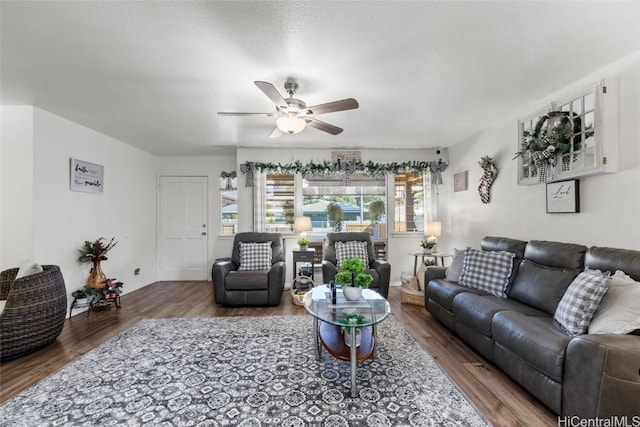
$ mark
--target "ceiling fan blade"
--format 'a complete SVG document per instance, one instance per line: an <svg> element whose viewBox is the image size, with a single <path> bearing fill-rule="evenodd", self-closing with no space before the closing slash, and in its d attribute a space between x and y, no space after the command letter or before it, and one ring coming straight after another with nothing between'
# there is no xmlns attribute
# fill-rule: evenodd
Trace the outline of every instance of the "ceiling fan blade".
<svg viewBox="0 0 640 427"><path fill-rule="evenodd" d="M286 101L272 83L261 81L254 81L254 83L280 110L284 111L288 111L288 105Z"/></svg>
<svg viewBox="0 0 640 427"><path fill-rule="evenodd" d="M357 109L359 106L358 102L352 98L351 98L341 100L313 106L307 108L310 114L321 114L333 112L353 109Z"/></svg>
<svg viewBox="0 0 640 427"><path fill-rule="evenodd" d="M270 132L269 138L276 138L281 136L285 133L282 131L276 126L271 133Z"/></svg>
<svg viewBox="0 0 640 427"><path fill-rule="evenodd" d="M276 113L264 113L244 112L218 112L217 115L226 116L264 116L273 117L277 115Z"/></svg>
<svg viewBox="0 0 640 427"><path fill-rule="evenodd" d="M328 133L335 135L340 134L344 130L338 127L316 119L307 117L305 119L309 125L315 128Z"/></svg>

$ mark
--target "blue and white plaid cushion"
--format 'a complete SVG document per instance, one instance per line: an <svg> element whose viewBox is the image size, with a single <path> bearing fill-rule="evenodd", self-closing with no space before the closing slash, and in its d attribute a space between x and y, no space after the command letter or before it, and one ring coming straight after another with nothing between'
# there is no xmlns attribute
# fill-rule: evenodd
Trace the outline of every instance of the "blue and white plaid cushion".
<svg viewBox="0 0 640 427"><path fill-rule="evenodd" d="M338 268L341 269L342 267L342 261L349 258L356 257L360 258L362 261L365 269L369 268L367 245L367 241L355 241L339 242L338 240L335 244L336 259L338 263Z"/></svg>
<svg viewBox="0 0 640 427"><path fill-rule="evenodd" d="M488 292L496 296L506 298L506 290L512 271L515 254L504 251L485 251L468 248L464 258L462 271L459 280L460 285L469 287Z"/></svg>
<svg viewBox="0 0 640 427"><path fill-rule="evenodd" d="M576 277L567 289L555 311L554 318L567 332L573 335L584 334L587 330L593 315L608 289L610 281L610 272L603 273L598 270L593 270L587 269Z"/></svg>
<svg viewBox="0 0 640 427"><path fill-rule="evenodd" d="M239 271L263 270L271 268L272 250L272 242L258 243L250 243L240 242L240 262Z"/></svg>

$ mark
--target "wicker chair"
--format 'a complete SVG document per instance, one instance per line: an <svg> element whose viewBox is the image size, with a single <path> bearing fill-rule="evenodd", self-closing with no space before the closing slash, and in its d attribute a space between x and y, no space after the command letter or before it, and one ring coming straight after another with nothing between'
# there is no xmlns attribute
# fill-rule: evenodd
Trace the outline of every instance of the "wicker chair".
<svg viewBox="0 0 640 427"><path fill-rule="evenodd" d="M0 318L0 359L5 360L12 359L46 346L55 341L63 329L66 316L67 298L65 283L59 267L54 265L43 265L43 272L16 279L18 271L17 267L0 273L0 299L6 299L6 304Z"/></svg>

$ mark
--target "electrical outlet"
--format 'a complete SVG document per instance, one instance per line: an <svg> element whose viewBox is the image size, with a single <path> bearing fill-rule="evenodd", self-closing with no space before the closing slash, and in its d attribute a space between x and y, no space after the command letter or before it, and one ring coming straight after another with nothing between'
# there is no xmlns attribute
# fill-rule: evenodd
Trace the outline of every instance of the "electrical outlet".
<svg viewBox="0 0 640 427"><path fill-rule="evenodd" d="M140 274L140 268L135 268L134 273L135 277L136 276Z"/></svg>

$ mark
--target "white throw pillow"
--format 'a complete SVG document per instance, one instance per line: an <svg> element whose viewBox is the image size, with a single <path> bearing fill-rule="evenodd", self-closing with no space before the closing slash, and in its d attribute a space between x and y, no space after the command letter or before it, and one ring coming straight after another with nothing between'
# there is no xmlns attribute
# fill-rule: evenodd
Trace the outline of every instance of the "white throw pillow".
<svg viewBox="0 0 640 427"><path fill-rule="evenodd" d="M338 264L337 266L340 270L342 267L342 262L346 259L354 257L360 258L363 263L365 270L369 268L367 241L349 241L343 242L337 241L335 244L336 259Z"/></svg>
<svg viewBox="0 0 640 427"><path fill-rule="evenodd" d="M240 265L238 270L241 271L267 270L271 268L272 250L272 242L256 243L250 243L240 242Z"/></svg>
<svg viewBox="0 0 640 427"><path fill-rule="evenodd" d="M42 266L36 263L27 263L20 267L16 276L15 279L17 279L31 275L43 272L43 270Z"/></svg>
<svg viewBox="0 0 640 427"><path fill-rule="evenodd" d="M453 256L451 264L447 269L445 273L445 276L448 281L458 282L462 271L465 254L467 250L463 250L453 249Z"/></svg>
<svg viewBox="0 0 640 427"><path fill-rule="evenodd" d="M588 334L627 334L636 330L640 329L640 282L635 281L622 271L618 270L611 278L608 291L604 296L593 317L588 327Z"/></svg>
<svg viewBox="0 0 640 427"><path fill-rule="evenodd" d="M599 270L592 270L588 269L582 272L572 281L559 303L554 314L554 319L568 332L573 335L577 335L586 333L590 322L600 302L607 291L610 281L609 272L603 273Z"/></svg>

